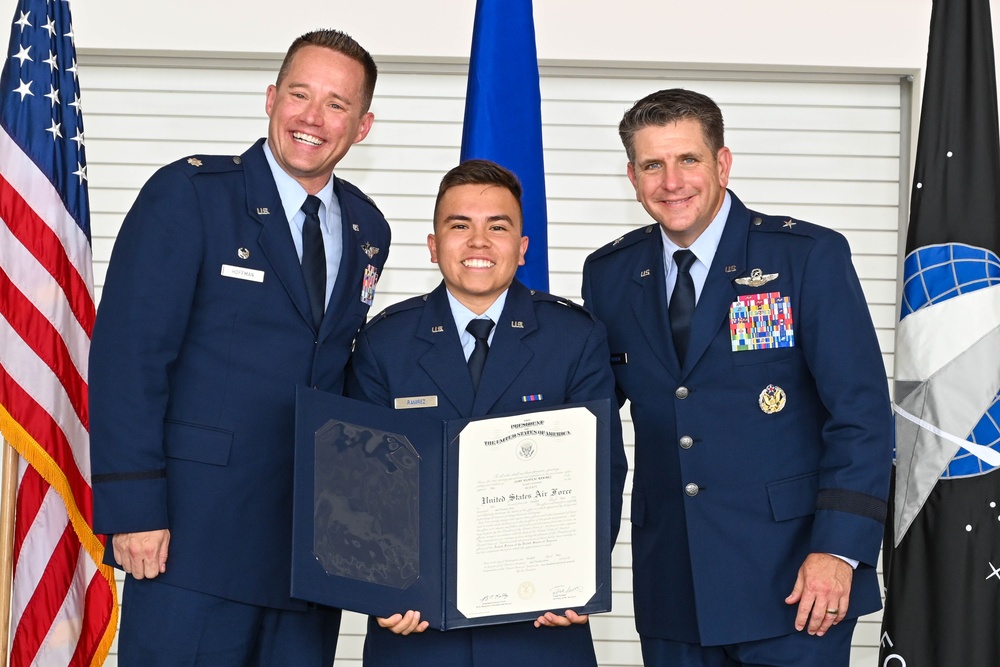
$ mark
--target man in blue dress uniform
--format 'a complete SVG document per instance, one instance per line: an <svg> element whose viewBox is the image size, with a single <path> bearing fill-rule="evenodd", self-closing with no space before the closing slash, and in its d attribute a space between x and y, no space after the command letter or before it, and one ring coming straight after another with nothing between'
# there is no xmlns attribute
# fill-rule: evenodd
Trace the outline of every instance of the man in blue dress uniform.
<svg viewBox="0 0 1000 667"><path fill-rule="evenodd" d="M438 264L444 280L431 294L406 300L377 315L359 336L348 378L348 395L387 407L406 397L423 397L425 415L443 420L503 413L523 409L526 400L536 401L539 407L615 397L604 327L580 307L564 299L528 289L514 277L517 267L523 263L529 239L522 235L521 185L512 173L492 162L471 159L450 171L440 185L434 212L434 233L427 237L432 261ZM370 618L363 661L367 667L490 667L570 665L582 667L597 665L587 617L567 610L563 616L549 612L532 622L442 631L428 630L417 609L384 618ZM620 522L622 490L627 469L617 411L613 409L611 479L612 545ZM482 366L475 361L485 346L489 348Z"/></svg>
<svg viewBox="0 0 1000 667"><path fill-rule="evenodd" d="M143 187L116 241L94 330L90 364L91 444L96 531L111 535L108 561L126 570L118 660L124 666L179 665L285 665L329 667L334 659L341 612L290 599L291 510L295 387L300 384L340 392L352 342L366 317L390 241L388 224L369 198L354 186L333 176L333 169L351 146L366 137L374 119L369 110L377 72L372 56L345 33L323 29L300 37L289 48L275 84L267 89L268 136L237 156L192 156L160 169Z"/></svg>
<svg viewBox="0 0 1000 667"><path fill-rule="evenodd" d="M885 371L866 302L844 238L833 231L786 216L772 216L750 211L726 188L733 156L724 145L722 113L712 100L695 92L675 89L656 92L637 102L620 123L620 132L628 158L627 172L639 202L657 223L631 232L593 253L584 264L584 304L607 326L618 391L630 401L636 436L635 472L631 507L635 614L647 667L712 666L834 667L847 665L856 618L880 607L876 568L885 516L893 430Z"/></svg>

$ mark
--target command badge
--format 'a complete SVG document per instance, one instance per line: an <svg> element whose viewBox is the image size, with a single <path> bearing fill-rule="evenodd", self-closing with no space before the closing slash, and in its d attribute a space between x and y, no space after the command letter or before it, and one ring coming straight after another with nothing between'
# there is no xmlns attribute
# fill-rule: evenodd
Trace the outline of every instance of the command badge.
<svg viewBox="0 0 1000 667"><path fill-rule="evenodd" d="M786 396L783 390L777 386L770 384L763 389L759 396L758 403L762 411L766 414L774 414L780 411L784 408L786 401Z"/></svg>

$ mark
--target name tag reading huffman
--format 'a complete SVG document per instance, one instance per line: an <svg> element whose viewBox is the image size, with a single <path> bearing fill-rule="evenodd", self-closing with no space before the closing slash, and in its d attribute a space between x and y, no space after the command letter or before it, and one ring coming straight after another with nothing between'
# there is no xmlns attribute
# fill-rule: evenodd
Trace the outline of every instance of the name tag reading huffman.
<svg viewBox="0 0 1000 667"><path fill-rule="evenodd" d="M221 276L262 283L265 275L264 271L252 269L225 264L221 266Z"/></svg>
<svg viewBox="0 0 1000 667"><path fill-rule="evenodd" d="M438 397L435 395L427 396L403 397L394 399L394 409L405 409L438 407Z"/></svg>

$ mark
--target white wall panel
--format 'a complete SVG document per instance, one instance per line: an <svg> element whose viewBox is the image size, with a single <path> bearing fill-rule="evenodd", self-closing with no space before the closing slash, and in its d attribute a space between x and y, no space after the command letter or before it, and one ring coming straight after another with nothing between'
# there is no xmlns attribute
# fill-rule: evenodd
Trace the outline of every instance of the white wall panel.
<svg viewBox="0 0 1000 667"><path fill-rule="evenodd" d="M579 299L581 263L590 251L636 227L650 223L625 176L625 157L616 132L622 112L635 100L656 89L678 85L702 91L717 99L727 119L727 143L735 154L731 186L748 205L769 213L795 215L846 233L879 334L887 370L891 373L900 205L901 146L909 147L907 107L901 108L901 97L909 93L895 75L805 71L797 74L739 71L593 66L578 63L543 65L542 93L552 292ZM279 61L258 56L245 62L230 53L214 59L84 52L80 55L93 221L95 276L99 294L114 237L141 184L161 164L195 153L239 153L267 130L262 100ZM372 313L400 299L431 290L441 278L425 247L438 180L458 160L465 92L465 68L452 62L410 61L383 62L373 109L377 120L367 140L354 147L337 171L372 196L393 227L393 245ZM592 618L601 667L641 665L632 618L627 498L621 536L613 557L613 612ZM364 619L350 614L344 622L337 667L360 667ZM863 620L856 635L855 665L872 663L878 636L878 615ZM626 413L625 436L630 461L634 434Z"/></svg>

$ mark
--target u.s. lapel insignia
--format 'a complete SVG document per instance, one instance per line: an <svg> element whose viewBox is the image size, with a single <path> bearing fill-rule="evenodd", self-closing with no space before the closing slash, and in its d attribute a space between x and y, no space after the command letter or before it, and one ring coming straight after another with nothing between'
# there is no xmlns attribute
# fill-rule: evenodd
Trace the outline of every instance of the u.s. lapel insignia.
<svg viewBox="0 0 1000 667"><path fill-rule="evenodd" d="M774 280L778 277L779 273L763 274L761 269L756 268L751 271L751 275L748 277L734 279L736 283L744 286L759 287L769 282Z"/></svg>
<svg viewBox="0 0 1000 667"><path fill-rule="evenodd" d="M380 249L370 244L370 242L365 242L361 248L364 253L371 259L379 253Z"/></svg>
<svg viewBox="0 0 1000 667"><path fill-rule="evenodd" d="M360 230L359 226L356 224L352 224L352 228L354 232L359 232Z"/></svg>
<svg viewBox="0 0 1000 667"><path fill-rule="evenodd" d="M445 330L444 329L443 325L436 325L438 326L433 326L431 330L432 333L441 333Z"/></svg>
<svg viewBox="0 0 1000 667"><path fill-rule="evenodd" d="M188 157L187 163L191 165L196 167L200 167L203 166L203 162L200 159L193 157L189 158Z"/></svg>
<svg viewBox="0 0 1000 667"><path fill-rule="evenodd" d="M513 321L512 320L511 325L512 328L523 329L524 327L523 321Z"/></svg>
<svg viewBox="0 0 1000 667"><path fill-rule="evenodd" d="M758 403L761 410L766 414L774 414L781 411L785 407L786 401L785 391L776 385L768 384L761 392L758 399Z"/></svg>
<svg viewBox="0 0 1000 667"><path fill-rule="evenodd" d="M269 215L269 209L266 207L257 207L256 211L258 215Z"/></svg>
<svg viewBox="0 0 1000 667"><path fill-rule="evenodd" d="M726 265L724 269L725 273L732 273L736 271L737 269L736 265Z"/></svg>
<svg viewBox="0 0 1000 667"><path fill-rule="evenodd" d="M649 268L645 269L640 273L640 277L646 277L650 275L651 271Z"/></svg>
<svg viewBox="0 0 1000 667"><path fill-rule="evenodd" d="M248 249L244 247L240 247L237 251L238 258L245 260L250 257L250 253Z"/></svg>

